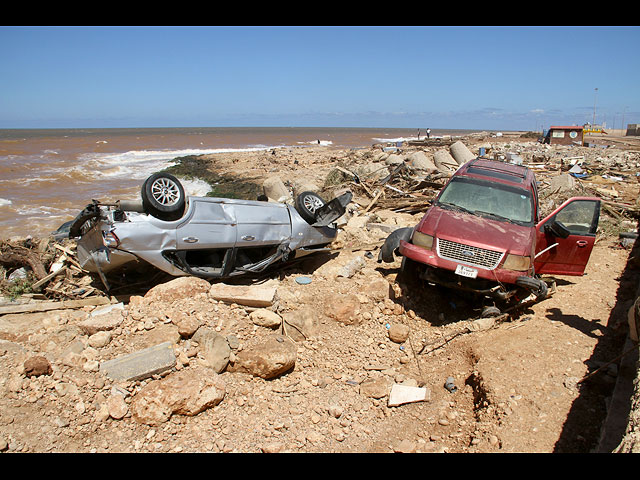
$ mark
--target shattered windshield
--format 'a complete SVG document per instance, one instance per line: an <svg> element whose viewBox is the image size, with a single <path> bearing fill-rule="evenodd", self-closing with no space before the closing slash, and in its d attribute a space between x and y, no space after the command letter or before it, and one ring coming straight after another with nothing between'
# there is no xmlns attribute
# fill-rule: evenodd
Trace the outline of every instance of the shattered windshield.
<svg viewBox="0 0 640 480"><path fill-rule="evenodd" d="M532 196L529 191L500 184L472 179L460 178L454 178L442 192L436 203L439 207L464 211L468 213L500 221L509 222L528 226L533 224L533 207Z"/></svg>

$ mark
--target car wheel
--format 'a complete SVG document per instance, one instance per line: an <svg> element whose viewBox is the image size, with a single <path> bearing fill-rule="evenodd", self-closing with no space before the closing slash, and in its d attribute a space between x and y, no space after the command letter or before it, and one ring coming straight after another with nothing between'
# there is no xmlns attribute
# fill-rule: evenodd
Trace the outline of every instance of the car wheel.
<svg viewBox="0 0 640 480"><path fill-rule="evenodd" d="M539 278L522 276L516 279L516 285L517 285L530 291L536 296L537 300L542 300L547 296L548 290L547 284Z"/></svg>
<svg viewBox="0 0 640 480"><path fill-rule="evenodd" d="M481 314L481 318L497 317L498 316L502 313L500 309L494 306L487 306L485 307L484 307Z"/></svg>
<svg viewBox="0 0 640 480"><path fill-rule="evenodd" d="M162 220L175 220L181 217L184 212L186 202L186 198L184 190L179 180L172 175L165 173L157 173L150 176L144 183L141 190L141 194L144 208L146 212L153 216Z"/></svg>
<svg viewBox="0 0 640 480"><path fill-rule="evenodd" d="M309 223L315 223L316 213L318 209L325 205L326 202L318 195L312 192L304 192L296 197L295 204L295 208L304 220Z"/></svg>
<svg viewBox="0 0 640 480"><path fill-rule="evenodd" d="M75 238L80 237L84 234L93 226L94 220L100 217L101 213L99 207L96 205L89 205L72 221L69 224L68 238Z"/></svg>

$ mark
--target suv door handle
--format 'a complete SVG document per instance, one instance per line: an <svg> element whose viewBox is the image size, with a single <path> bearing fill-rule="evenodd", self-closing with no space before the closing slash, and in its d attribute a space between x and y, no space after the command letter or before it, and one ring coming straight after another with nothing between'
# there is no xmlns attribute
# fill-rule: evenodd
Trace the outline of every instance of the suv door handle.
<svg viewBox="0 0 640 480"><path fill-rule="evenodd" d="M583 240L579 240L575 243L577 243L578 247L583 247L587 246L588 242Z"/></svg>
<svg viewBox="0 0 640 480"><path fill-rule="evenodd" d="M183 242L188 243L195 243L199 241L199 239L195 237L184 237L182 240Z"/></svg>

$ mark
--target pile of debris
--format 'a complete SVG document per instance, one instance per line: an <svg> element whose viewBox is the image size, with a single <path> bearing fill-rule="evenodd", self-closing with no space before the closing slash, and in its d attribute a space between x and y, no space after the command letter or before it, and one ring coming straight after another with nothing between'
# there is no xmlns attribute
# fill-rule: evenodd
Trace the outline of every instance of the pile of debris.
<svg viewBox="0 0 640 480"><path fill-rule="evenodd" d="M57 241L50 237L38 240L28 237L24 239L3 240L0 244L0 292L6 298L0 305L0 313L21 313L31 311L44 311L67 305L77 307L85 305L98 305L110 302L88 271L84 270L75 258L75 245L70 241Z"/></svg>
<svg viewBox="0 0 640 480"><path fill-rule="evenodd" d="M366 153L371 163L363 165L357 157L353 165L337 166L327 177L324 189L348 186L355 196L355 203L364 208L361 214L381 209L402 213L416 214L425 211L430 206L433 199L455 171L469 160L476 157L461 140L449 145L440 143L433 153L421 148L380 147Z"/></svg>
<svg viewBox="0 0 640 480"><path fill-rule="evenodd" d="M403 148L396 146L379 147L364 154L371 163L363 167L362 157L352 158L329 173L325 187L348 186L354 193L356 203L364 208L364 213L382 209L413 214L426 211L434 198L458 167L468 161L479 156L485 158L523 165L535 171L538 182L543 217L549 214L563 202L573 196L594 196L602 199L603 212L617 221L633 218L637 219L640 213L640 201L637 194L640 177L640 152L611 150L607 155L586 147L545 145L530 141L501 143L480 142L475 145L473 153L460 139L449 145L442 144L431 148L422 146Z"/></svg>

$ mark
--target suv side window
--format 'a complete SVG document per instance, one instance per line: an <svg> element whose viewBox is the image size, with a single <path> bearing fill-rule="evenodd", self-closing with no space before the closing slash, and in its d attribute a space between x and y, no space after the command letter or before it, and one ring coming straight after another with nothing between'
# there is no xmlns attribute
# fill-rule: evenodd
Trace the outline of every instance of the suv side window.
<svg viewBox="0 0 640 480"><path fill-rule="evenodd" d="M562 223L573 235L595 235L598 223L599 213L599 203L591 200L576 200L567 205L555 215L555 220Z"/></svg>

